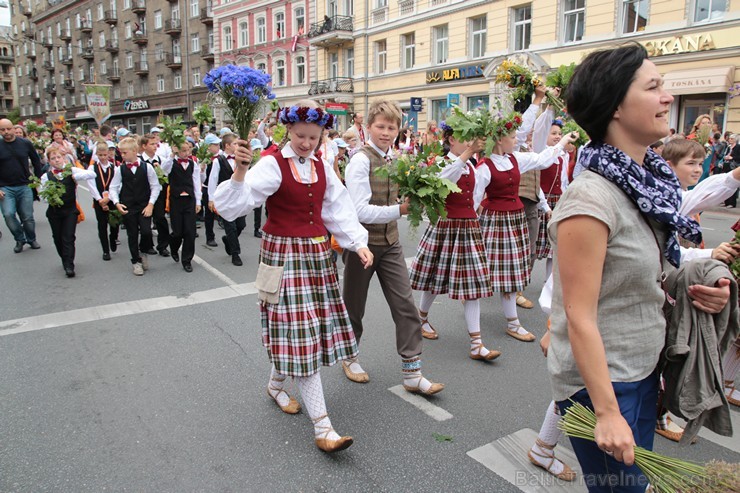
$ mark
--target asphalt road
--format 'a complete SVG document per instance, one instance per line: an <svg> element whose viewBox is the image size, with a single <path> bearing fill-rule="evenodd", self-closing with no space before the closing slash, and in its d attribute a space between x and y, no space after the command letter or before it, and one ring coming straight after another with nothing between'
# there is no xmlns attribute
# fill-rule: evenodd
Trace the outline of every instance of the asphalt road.
<svg viewBox="0 0 740 493"><path fill-rule="evenodd" d="M442 336L424 345L424 373L448 387L428 402L453 416L440 422L389 390L401 383L400 362L395 350L393 323L376 280L371 288L361 355L372 381L364 386L347 381L338 366L321 370L327 403L335 429L356 439L353 447L339 454L327 455L315 448L311 424L305 413L287 416L265 394L270 365L260 339L259 316L252 284L256 275L258 240L247 234L241 237L244 267L233 267L222 248L207 248L202 228L196 252L202 260L189 275L169 258L151 258L151 268L142 279L133 276L124 241L111 262L103 262L88 194L79 192L89 217L77 230L77 278L66 279L53 246L44 207L36 204L37 234L43 249L13 254L13 240L4 224L0 250L1 301L0 305L0 492L202 491L422 491L519 492L516 487L465 453L525 428L538 430L550 398L546 364L536 343L522 343L504 335L505 320L497 297L482 302L483 338L487 346L504 352L493 364L469 360L462 306L441 296L432 308L431 320ZM690 459L740 461L737 438L729 448L705 439L685 449L657 437L656 450ZM708 245L729 239L737 211L706 212L702 221ZM524 326L541 336L546 317L537 309L519 311ZM535 301L543 282L544 264L539 262L527 295ZM402 234L407 258L413 256L418 238L410 237L402 221ZM441 434L452 441L438 441Z"/></svg>

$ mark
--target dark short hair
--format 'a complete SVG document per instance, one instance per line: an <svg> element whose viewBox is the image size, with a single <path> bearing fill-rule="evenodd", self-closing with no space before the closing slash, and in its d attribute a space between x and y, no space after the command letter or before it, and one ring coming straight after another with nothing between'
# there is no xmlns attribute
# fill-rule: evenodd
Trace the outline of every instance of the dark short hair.
<svg viewBox="0 0 740 493"><path fill-rule="evenodd" d="M623 100L638 70L648 56L645 48L637 43L633 43L615 49L598 51L590 53L576 69L568 86L567 97L567 111L586 132L594 142L603 141L610 123L616 110Z"/></svg>
<svg viewBox="0 0 740 493"><path fill-rule="evenodd" d="M109 125L105 124L104 124L102 125L101 125L99 130L101 135L108 135L112 133L112 129Z"/></svg>
<svg viewBox="0 0 740 493"><path fill-rule="evenodd" d="M653 149L660 148L658 147L664 146L664 142L661 140L659 140L649 145L650 148Z"/></svg>

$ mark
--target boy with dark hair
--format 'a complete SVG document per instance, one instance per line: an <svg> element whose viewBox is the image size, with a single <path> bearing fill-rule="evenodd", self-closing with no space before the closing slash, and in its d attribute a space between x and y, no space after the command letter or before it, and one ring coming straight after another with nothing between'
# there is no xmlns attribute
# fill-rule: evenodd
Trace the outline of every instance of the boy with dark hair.
<svg viewBox="0 0 740 493"><path fill-rule="evenodd" d="M164 257L171 256L168 250L169 242L169 228L166 216L166 204L168 192L168 185L160 180L161 191L154 206L153 217L153 222L157 232L157 240L156 251L152 246L146 253L153 255L158 254ZM141 151L140 162L149 164L154 168L162 166L163 162L161 157L157 154L157 150L159 143L158 137L152 134L145 134L139 138L140 153Z"/></svg>
<svg viewBox="0 0 740 493"><path fill-rule="evenodd" d="M192 148L190 143L186 141L178 147L174 149L177 154L176 158L162 165L163 170L169 174L170 207L170 216L172 231L170 238L170 246L172 259L176 262L180 261L179 249L182 244L182 267L187 272L192 272L192 260L195 252L196 216L201 207L197 201L200 197L201 180L200 169L195 163L190 154Z"/></svg>
<svg viewBox="0 0 740 493"><path fill-rule="evenodd" d="M110 197L109 190L115 172L116 166L112 159L111 151L106 143L101 142L96 145L97 162L91 164L88 170L93 172L94 176L88 180L90 192L93 197L93 206L98 226L98 233L103 252L103 260L108 262L111 258L110 252L116 252L119 230L119 226L113 226L109 224Z"/></svg>
<svg viewBox="0 0 740 493"><path fill-rule="evenodd" d="M234 154L237 147L237 136L234 134L225 134L222 139L223 152L219 153L214 159L208 182L209 208L212 212L216 212L213 201L217 187L221 183L230 179L234 171L236 164ZM221 237L225 247L226 253L232 257L232 264L236 266L243 265L240 255L241 251L238 237L246 226L246 221L244 215L232 221L223 220L225 235Z"/></svg>

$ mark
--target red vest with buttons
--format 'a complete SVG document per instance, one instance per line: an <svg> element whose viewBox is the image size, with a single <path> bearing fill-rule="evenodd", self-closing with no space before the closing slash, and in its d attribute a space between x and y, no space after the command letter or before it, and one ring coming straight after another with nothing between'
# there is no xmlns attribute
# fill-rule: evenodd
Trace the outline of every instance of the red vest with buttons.
<svg viewBox="0 0 740 493"><path fill-rule="evenodd" d="M474 208L473 195L475 184L475 175L472 165L467 164L469 171L468 175L462 175L456 183L461 190L461 192L449 194L446 199L446 204L447 217L451 219L473 219L477 218L477 214Z"/></svg>
<svg viewBox="0 0 740 493"><path fill-rule="evenodd" d="M516 211L524 208L519 196L520 173L517 160L513 155L506 155L513 165L512 169L505 171L499 171L491 160L487 158L483 160L482 165L488 166L491 174L491 179L490 183L486 189L486 198L481 205L487 210L492 211Z"/></svg>
<svg viewBox="0 0 740 493"><path fill-rule="evenodd" d="M558 158L557 162L548 168L541 171L540 178L541 176L541 188L544 193L555 195L562 195L561 182L561 176L563 165L563 158Z"/></svg>
<svg viewBox="0 0 740 493"><path fill-rule="evenodd" d="M282 152L276 149L269 154L275 158L280 169L282 179L278 190L266 200L266 205L270 213L262 231L275 236L312 238L326 235L327 231L322 220L322 204L326 188L326 177L324 167L321 161L314 160L317 178L317 182L310 184L301 183L295 180L288 159L282 156Z"/></svg>

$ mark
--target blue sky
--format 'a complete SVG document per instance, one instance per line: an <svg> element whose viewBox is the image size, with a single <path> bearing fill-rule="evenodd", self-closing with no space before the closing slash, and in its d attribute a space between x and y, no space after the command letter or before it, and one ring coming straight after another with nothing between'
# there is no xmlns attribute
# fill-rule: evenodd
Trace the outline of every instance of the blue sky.
<svg viewBox="0 0 740 493"><path fill-rule="evenodd" d="M10 12L8 7L6 6L7 7L1 8L0 9L0 25L9 26L10 24ZM7 5L7 2L5 2L6 4Z"/></svg>

